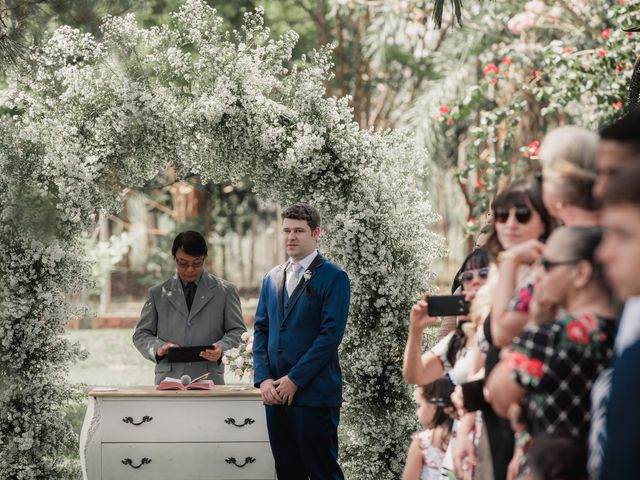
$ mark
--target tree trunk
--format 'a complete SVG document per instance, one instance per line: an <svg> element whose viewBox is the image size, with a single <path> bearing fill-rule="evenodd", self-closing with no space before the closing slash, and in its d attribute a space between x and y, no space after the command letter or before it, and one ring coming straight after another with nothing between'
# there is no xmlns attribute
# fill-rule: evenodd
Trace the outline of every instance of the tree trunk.
<svg viewBox="0 0 640 480"><path fill-rule="evenodd" d="M103 272L103 287L100 296L100 301L98 311L99 316L104 316L108 310L111 299L111 274L109 262L109 258L105 259L101 259ZM109 229L108 218L105 212L99 212L99 242L109 242Z"/></svg>

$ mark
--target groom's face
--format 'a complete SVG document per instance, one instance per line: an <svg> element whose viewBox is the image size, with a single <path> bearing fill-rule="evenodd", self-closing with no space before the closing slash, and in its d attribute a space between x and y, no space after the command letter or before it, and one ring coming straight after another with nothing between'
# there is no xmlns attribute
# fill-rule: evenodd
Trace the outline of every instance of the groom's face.
<svg viewBox="0 0 640 480"><path fill-rule="evenodd" d="M321 230L318 226L313 232L305 220L301 220L285 218L283 222L283 231L285 239L286 254L294 260L300 260L311 254L317 248L317 240Z"/></svg>

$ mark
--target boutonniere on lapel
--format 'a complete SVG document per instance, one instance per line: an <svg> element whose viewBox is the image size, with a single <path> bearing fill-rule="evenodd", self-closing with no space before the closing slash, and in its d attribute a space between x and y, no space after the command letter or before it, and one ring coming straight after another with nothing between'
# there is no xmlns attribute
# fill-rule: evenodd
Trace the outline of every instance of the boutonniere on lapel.
<svg viewBox="0 0 640 480"><path fill-rule="evenodd" d="M311 279L312 275L312 271L307 269L303 275L303 279L304 277L305 282L307 282Z"/></svg>

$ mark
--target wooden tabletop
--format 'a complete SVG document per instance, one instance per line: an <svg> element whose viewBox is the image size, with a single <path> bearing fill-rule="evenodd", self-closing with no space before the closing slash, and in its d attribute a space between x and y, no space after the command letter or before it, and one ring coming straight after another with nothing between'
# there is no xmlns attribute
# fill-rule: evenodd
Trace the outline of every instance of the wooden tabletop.
<svg viewBox="0 0 640 480"><path fill-rule="evenodd" d="M95 387L88 392L88 396L105 398L108 397L235 397L256 398L260 398L260 390L248 385L215 385L212 390L156 390L156 386L128 386L108 387L116 390L106 390L107 387Z"/></svg>

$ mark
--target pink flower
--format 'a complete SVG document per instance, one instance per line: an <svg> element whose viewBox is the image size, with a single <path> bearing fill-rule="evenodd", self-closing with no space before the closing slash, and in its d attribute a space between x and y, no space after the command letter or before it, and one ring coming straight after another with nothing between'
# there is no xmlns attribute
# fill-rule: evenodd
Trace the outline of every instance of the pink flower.
<svg viewBox="0 0 640 480"><path fill-rule="evenodd" d="M439 111L444 114L449 113L449 107L446 105L442 105L439 107Z"/></svg>
<svg viewBox="0 0 640 480"><path fill-rule="evenodd" d="M495 85L497 83L497 79L495 78L491 78L490 81L491 84Z"/></svg>
<svg viewBox="0 0 640 480"><path fill-rule="evenodd" d="M573 48L571 47L565 47L563 50L564 53L573 53Z"/></svg>
<svg viewBox="0 0 640 480"><path fill-rule="evenodd" d="M546 7L545 3L539 0L534 0L527 2L525 5L525 9L526 11L536 15L540 15L544 13L546 9Z"/></svg>
<svg viewBox="0 0 640 480"><path fill-rule="evenodd" d="M448 118L446 122L446 124L450 126L455 124L454 120L452 118Z"/></svg>
<svg viewBox="0 0 640 480"><path fill-rule="evenodd" d="M623 105L621 101L619 101L612 104L612 105L615 110L619 110L622 106Z"/></svg>
<svg viewBox="0 0 640 480"><path fill-rule="evenodd" d="M541 76L541 71L538 69L536 69L534 73L535 77L536 78L540 78Z"/></svg>
<svg viewBox="0 0 640 480"><path fill-rule="evenodd" d="M509 31L515 35L518 35L522 32L532 27L534 24L535 16L530 12L526 11L516 15L508 21L507 28L508 26Z"/></svg>
<svg viewBox="0 0 640 480"><path fill-rule="evenodd" d="M606 55L606 51L603 49L598 49L597 52L598 56L603 57L607 56Z"/></svg>
<svg viewBox="0 0 640 480"><path fill-rule="evenodd" d="M241 338L242 341L247 341L249 339L250 335L250 333L245 331L245 332L242 333Z"/></svg>
<svg viewBox="0 0 640 480"><path fill-rule="evenodd" d="M511 59L508 57L504 57L501 61L501 63L508 65L511 65L512 63Z"/></svg>
<svg viewBox="0 0 640 480"><path fill-rule="evenodd" d="M612 32L612 29L610 28L605 28L601 33L601 37L606 40L607 39L609 38Z"/></svg>
<svg viewBox="0 0 640 480"><path fill-rule="evenodd" d="M246 348L246 351L250 353L252 353L253 349L253 343L249 343Z"/></svg>

